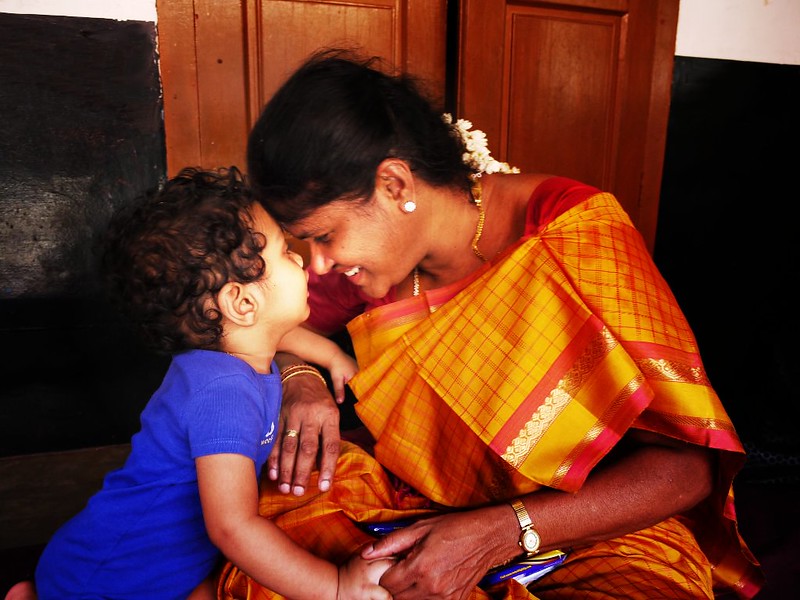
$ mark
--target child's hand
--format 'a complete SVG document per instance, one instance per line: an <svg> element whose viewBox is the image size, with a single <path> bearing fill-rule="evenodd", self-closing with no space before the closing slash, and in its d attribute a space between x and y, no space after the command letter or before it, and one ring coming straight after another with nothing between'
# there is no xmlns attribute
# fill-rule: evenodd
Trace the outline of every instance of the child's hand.
<svg viewBox="0 0 800 600"><path fill-rule="evenodd" d="M365 560L357 553L350 558L347 563L339 567L339 580L337 600L391 600L392 596L388 591L379 585L380 578L394 563L394 559L388 558L371 560Z"/></svg>
<svg viewBox="0 0 800 600"><path fill-rule="evenodd" d="M356 360L344 352L339 351L331 360L329 370L334 390L334 397L337 403L340 404L345 400L345 385L358 371L358 366Z"/></svg>

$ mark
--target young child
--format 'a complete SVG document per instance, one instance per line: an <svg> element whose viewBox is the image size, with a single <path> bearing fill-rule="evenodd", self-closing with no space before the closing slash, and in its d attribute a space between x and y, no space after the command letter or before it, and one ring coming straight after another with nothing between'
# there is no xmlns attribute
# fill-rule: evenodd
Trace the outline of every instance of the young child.
<svg viewBox="0 0 800 600"><path fill-rule="evenodd" d="M355 362L331 342L297 326L308 317L307 278L300 256L289 250L280 227L249 194L241 174L233 168L212 173L188 168L133 208L116 214L110 226L102 266L112 292L151 345L174 356L163 381L141 415L141 430L133 436L131 453L123 467L107 475L102 490L90 499L86 508L57 531L44 550L35 573L35 592L41 600L79 598L208 598L217 596L209 576L222 554L268 588L296 599L389 599L391 595L377 584L390 561L367 562L356 555L341 567L311 555L258 513L259 474L280 430L281 376L273 357L280 348L328 368L340 386L357 371Z"/></svg>

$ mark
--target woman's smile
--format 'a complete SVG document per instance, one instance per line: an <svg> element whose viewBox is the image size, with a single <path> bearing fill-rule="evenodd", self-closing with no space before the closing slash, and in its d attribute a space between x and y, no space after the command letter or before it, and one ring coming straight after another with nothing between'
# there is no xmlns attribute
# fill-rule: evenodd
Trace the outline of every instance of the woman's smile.
<svg viewBox="0 0 800 600"><path fill-rule="evenodd" d="M361 286L363 283L363 266L357 265L349 268L343 271L343 273L348 279L352 283L357 286Z"/></svg>

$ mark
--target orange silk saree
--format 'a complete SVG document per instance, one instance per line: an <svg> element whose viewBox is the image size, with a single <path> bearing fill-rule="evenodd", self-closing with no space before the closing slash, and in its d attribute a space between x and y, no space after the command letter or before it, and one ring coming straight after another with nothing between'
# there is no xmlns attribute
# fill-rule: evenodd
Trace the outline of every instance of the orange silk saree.
<svg viewBox="0 0 800 600"><path fill-rule="evenodd" d="M271 482L263 481L259 508L300 544L338 564L371 538L353 524L429 513L435 506L466 507L498 502L548 486L567 492L578 490L594 467L631 427L649 430L719 451L719 471L713 495L689 513L621 538L574 550L566 563L527 589L512 580L488 591L475 589L472 598L556 598L579 588L583 597L652 598L652 589L669 590L664 597L708 598L712 571L715 585L733 587L742 598L752 597L759 588L762 574L737 531L731 483L745 456L733 426L706 377L691 329L633 226L613 196L599 192L516 244L463 282L367 311L348 325L361 370L350 384L357 398L356 412L375 439L374 458L360 448L345 443L332 491L295 498L278 494ZM275 598L231 564L227 565L218 589L222 598ZM396 483L392 474L413 488L411 492Z"/></svg>

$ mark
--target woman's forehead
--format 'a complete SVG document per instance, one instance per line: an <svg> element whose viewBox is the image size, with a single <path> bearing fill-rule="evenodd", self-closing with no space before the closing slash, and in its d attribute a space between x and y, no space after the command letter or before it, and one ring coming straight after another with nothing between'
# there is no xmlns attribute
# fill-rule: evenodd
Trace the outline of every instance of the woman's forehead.
<svg viewBox="0 0 800 600"><path fill-rule="evenodd" d="M308 238L323 235L333 230L338 230L350 223L362 219L370 214L372 202L360 202L349 200L338 200L314 209L309 215L285 227L296 238Z"/></svg>

